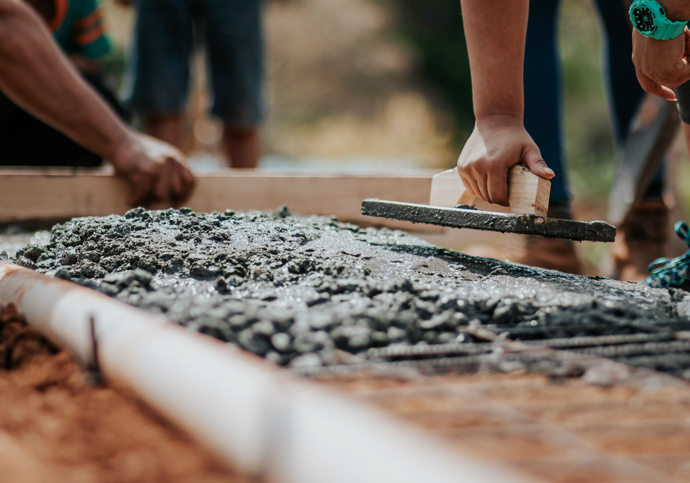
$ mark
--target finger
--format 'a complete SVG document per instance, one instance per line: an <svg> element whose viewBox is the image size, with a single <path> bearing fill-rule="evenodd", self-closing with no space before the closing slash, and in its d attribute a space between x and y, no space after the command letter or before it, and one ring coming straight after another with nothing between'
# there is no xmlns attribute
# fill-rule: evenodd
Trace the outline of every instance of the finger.
<svg viewBox="0 0 690 483"><path fill-rule="evenodd" d="M155 196L157 200L164 201L169 200L170 196L170 182L169 178L172 167L170 164L170 160L166 159L163 164L163 165L159 167L155 184Z"/></svg>
<svg viewBox="0 0 690 483"><path fill-rule="evenodd" d="M177 200L182 195L183 187L183 182L182 177L183 175L181 167L177 162L175 168L171 173L169 181L171 200Z"/></svg>
<svg viewBox="0 0 690 483"><path fill-rule="evenodd" d="M150 200L151 186L151 182L149 176L142 174L132 177L133 185L131 195L128 201L128 204L133 207L146 206Z"/></svg>
<svg viewBox="0 0 690 483"><path fill-rule="evenodd" d="M478 190L479 195L484 201L490 202L487 183L487 175L483 173L476 173L475 178Z"/></svg>
<svg viewBox="0 0 690 483"><path fill-rule="evenodd" d="M538 148L529 145L524 151L522 160L534 174L545 179L552 179L556 174L550 169L545 161L544 161Z"/></svg>
<svg viewBox="0 0 690 483"><path fill-rule="evenodd" d="M196 181L191 171L184 165L182 165L180 179L182 183L182 188L178 197L177 202L180 203L188 199L192 192L195 186Z"/></svg>
<svg viewBox="0 0 690 483"><path fill-rule="evenodd" d="M638 73L637 76L639 82L644 91L670 101L675 101L676 99L675 93L671 89L661 86L651 79Z"/></svg>
<svg viewBox="0 0 690 483"><path fill-rule="evenodd" d="M476 181L470 176L465 175L461 174L461 179L462 177L463 184L467 190L471 191L475 196L480 196L478 187Z"/></svg>
<svg viewBox="0 0 690 483"><path fill-rule="evenodd" d="M684 56L686 56L690 55L690 30L686 27L684 31L684 37L685 43Z"/></svg>
<svg viewBox="0 0 690 483"><path fill-rule="evenodd" d="M488 176L487 185L489 200L492 203L504 206L508 206L507 169L501 169L493 172Z"/></svg>

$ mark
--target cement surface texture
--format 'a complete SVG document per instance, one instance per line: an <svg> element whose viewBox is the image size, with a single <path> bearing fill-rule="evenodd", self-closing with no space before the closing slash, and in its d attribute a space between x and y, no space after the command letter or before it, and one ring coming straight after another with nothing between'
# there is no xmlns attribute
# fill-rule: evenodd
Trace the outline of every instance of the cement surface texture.
<svg viewBox="0 0 690 483"><path fill-rule="evenodd" d="M531 339L644 332L648 327L687 330L690 326L686 318L679 316L676 306L685 292L654 289L635 284L535 269L440 249L400 231L359 227L323 217L295 218L284 208L272 214L227 212L201 215L186 209L160 211L132 210L124 216L78 218L54 227L48 246L29 246L19 251L15 262L59 278L69 279L148 311L165 315L169 320L235 344L281 365L302 368L364 360L372 347L477 342L462 327L483 327L498 333L509 331L513 338Z"/></svg>

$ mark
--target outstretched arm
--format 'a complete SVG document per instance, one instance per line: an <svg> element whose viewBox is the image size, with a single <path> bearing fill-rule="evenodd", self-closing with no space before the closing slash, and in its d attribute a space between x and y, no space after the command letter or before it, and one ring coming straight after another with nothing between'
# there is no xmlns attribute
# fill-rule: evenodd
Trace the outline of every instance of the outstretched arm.
<svg viewBox="0 0 690 483"><path fill-rule="evenodd" d="M134 186L133 196L130 202L134 204L145 203L155 199L183 200L192 190L193 180L182 155L172 147L133 132L124 125L110 109L82 79L53 41L46 27L32 9L19 0L0 0L0 87L13 101L38 118L51 125L90 150L112 162L117 172L130 180Z"/></svg>
<svg viewBox="0 0 690 483"><path fill-rule="evenodd" d="M463 19L471 69L474 110L476 121L474 130L464 147L458 162L460 174L466 187L485 200L504 205L508 205L507 180L508 169L516 164L524 163L537 175L550 179L555 175L542 159L540 151L523 126L524 97L523 90L523 73L524 53L528 16L528 0L461 0Z"/></svg>

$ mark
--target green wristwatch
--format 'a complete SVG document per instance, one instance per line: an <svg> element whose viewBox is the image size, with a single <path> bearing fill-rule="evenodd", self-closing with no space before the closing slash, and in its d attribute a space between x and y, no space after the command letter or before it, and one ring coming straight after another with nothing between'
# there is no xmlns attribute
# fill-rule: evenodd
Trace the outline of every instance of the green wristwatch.
<svg viewBox="0 0 690 483"><path fill-rule="evenodd" d="M643 36L660 40L667 40L675 38L681 34L688 22L679 21L675 22L668 19L664 8L656 0L634 0L629 10L630 18L635 29Z"/></svg>

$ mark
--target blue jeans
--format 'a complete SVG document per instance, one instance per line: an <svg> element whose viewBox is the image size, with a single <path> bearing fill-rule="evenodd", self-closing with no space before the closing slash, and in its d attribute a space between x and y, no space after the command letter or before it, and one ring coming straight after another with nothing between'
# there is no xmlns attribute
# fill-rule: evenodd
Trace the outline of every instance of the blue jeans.
<svg viewBox="0 0 690 483"><path fill-rule="evenodd" d="M205 45L210 73L210 87L213 93L212 113L229 126L253 128L263 122L264 104L262 94L264 71L263 61L262 0L137 0L137 17L131 52L129 56L124 88L124 97L136 113L145 116L152 116L182 112L186 103L189 83L191 55L195 44L199 41Z"/></svg>
<svg viewBox="0 0 690 483"><path fill-rule="evenodd" d="M541 150L542 156L555 173L551 188L551 203L568 203L570 199L564 150L563 115L563 88L560 59L558 52L558 37L557 18L561 0L530 0L524 71L525 113L524 122L527 130ZM615 146L617 151L623 146L629 127L644 94L637 80L631 58L631 29L627 12L621 0L594 0L604 27L604 66L605 84L612 120ZM645 194L645 198L659 198L663 190L663 168L657 175Z"/></svg>

